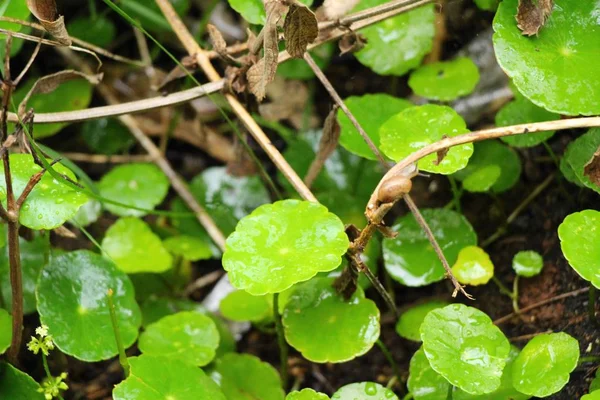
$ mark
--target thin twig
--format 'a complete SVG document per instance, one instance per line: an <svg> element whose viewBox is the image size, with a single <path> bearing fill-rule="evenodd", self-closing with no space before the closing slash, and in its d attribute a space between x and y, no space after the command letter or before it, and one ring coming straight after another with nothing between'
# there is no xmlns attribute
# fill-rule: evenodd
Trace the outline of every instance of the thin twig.
<svg viewBox="0 0 600 400"><path fill-rule="evenodd" d="M194 292L215 282L221 278L224 274L224 270L216 270L197 279L186 287L183 294L187 297L191 295Z"/></svg>
<svg viewBox="0 0 600 400"><path fill-rule="evenodd" d="M152 157L146 154L134 155L109 155L97 154L75 153L62 153L64 157L72 161L96 164L117 163L146 162L151 162L153 161Z"/></svg>
<svg viewBox="0 0 600 400"><path fill-rule="evenodd" d="M538 332L530 334L523 335L509 338L508 340L511 342L528 341L533 338L539 335L544 334L552 333L554 331L550 330L549 330L542 332Z"/></svg>
<svg viewBox="0 0 600 400"><path fill-rule="evenodd" d="M41 41L39 41L36 46L26 65L15 80L14 81L14 86L17 87L25 75L29 70L37 56L41 48Z"/></svg>

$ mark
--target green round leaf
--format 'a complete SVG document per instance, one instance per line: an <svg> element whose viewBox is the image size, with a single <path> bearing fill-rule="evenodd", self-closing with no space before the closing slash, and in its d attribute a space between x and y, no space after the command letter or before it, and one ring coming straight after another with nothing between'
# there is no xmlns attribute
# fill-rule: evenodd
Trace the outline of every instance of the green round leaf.
<svg viewBox="0 0 600 400"><path fill-rule="evenodd" d="M163 241L164 247L175 256L179 256L190 261L196 261L208 259L212 257L212 251L209 244L200 238L186 235L179 236L172 236Z"/></svg>
<svg viewBox="0 0 600 400"><path fill-rule="evenodd" d="M9 313L5 309L0 309L0 354L3 354L10 346L12 338L12 319Z"/></svg>
<svg viewBox="0 0 600 400"><path fill-rule="evenodd" d="M117 118L102 118L93 120L87 121L82 125L81 132L82 138L90 149L97 153L111 155L127 150L135 143L135 139L124 125Z"/></svg>
<svg viewBox="0 0 600 400"><path fill-rule="evenodd" d="M285 335L288 343L302 354L308 360L321 363L330 362L336 363L348 361L364 354L371 349L379 337L380 329L379 320L380 314L374 302L365 298L362 290L358 289L349 301L344 301L332 286L334 279L330 278L316 278L298 286L291 295L285 307L282 320L285 330Z"/></svg>
<svg viewBox="0 0 600 400"><path fill-rule="evenodd" d="M383 254L385 268L392 277L406 286L423 286L444 279L445 271L426 235L411 213L397 220L392 230L398 233L397 238L387 238L383 240ZM477 237L472 227L465 217L451 210L441 209L426 209L422 211L423 216L431 228L450 265L454 264L461 248L477 244Z"/></svg>
<svg viewBox="0 0 600 400"><path fill-rule="evenodd" d="M164 356L170 359L176 359L189 364L199 366L207 365L215 356L215 352L219 343L219 333L213 320L202 314L192 311L184 311L163 318L158 321L147 326L145 331L140 335L138 347L142 353L152 356Z"/></svg>
<svg viewBox="0 0 600 400"><path fill-rule="evenodd" d="M496 114L495 121L496 125L500 127L527 123L531 123L555 120L560 119L560 116L535 105L523 96L516 96L514 100L508 103ZM548 132L530 133L500 138L502 141L514 147L533 147L549 139L554 135L555 131L546 131Z"/></svg>
<svg viewBox="0 0 600 400"><path fill-rule="evenodd" d="M432 311L426 316L421 328L421 335L423 342L423 349L433 369L444 377L455 386L470 394L484 394L493 392L499 388L502 374L510 348L510 344L499 328L495 326L486 314L474 308L459 304L454 304Z"/></svg>
<svg viewBox="0 0 600 400"><path fill-rule="evenodd" d="M39 313L41 322L48 326L55 343L60 350L81 360L90 362L108 359L118 354L108 306L108 289L114 290L113 299L122 340L125 347L131 346L137 338L141 320L141 313L134 297L134 289L129 278L110 261L98 255L84 250L64 254L50 260L41 273L36 292Z"/></svg>
<svg viewBox="0 0 600 400"><path fill-rule="evenodd" d="M600 145L600 128L595 128L588 131L569 144L561 161L561 170L568 180L580 186L584 186L600 193L600 187L592 182L589 177L584 174L585 165L589 162Z"/></svg>
<svg viewBox="0 0 600 400"><path fill-rule="evenodd" d="M94 18L84 17L79 17L70 21L66 26L70 36L75 37L82 40L100 47L105 48L109 46L116 36L117 32L115 24L109 19L102 15L98 15Z"/></svg>
<svg viewBox="0 0 600 400"><path fill-rule="evenodd" d="M421 342L420 327L426 315L432 310L446 306L448 302L434 300L421 304L415 306L402 313L395 327L397 334L406 339L418 342Z"/></svg>
<svg viewBox="0 0 600 400"><path fill-rule="evenodd" d="M248 22L252 24L259 25L264 25L266 18L265 6L262 0L228 0L231 7L237 12ZM300 0L301 3L311 7L313 0Z"/></svg>
<svg viewBox="0 0 600 400"><path fill-rule="evenodd" d="M326 395L307 388L300 391L291 392L286 396L285 400L330 400L329 396Z"/></svg>
<svg viewBox="0 0 600 400"><path fill-rule="evenodd" d="M27 109L33 108L36 113L46 113L81 110L87 108L91 101L93 89L92 85L85 79L77 79L62 83L57 89L50 93L44 94L40 93L32 95L27 104ZM56 123L54 124L46 124L36 125L31 133L36 139L47 137L54 135L64 128L69 123ZM33 86L37 78L32 78L19 86L18 90L14 94L13 99L16 104L20 103ZM9 123L9 131L14 130L14 125Z"/></svg>
<svg viewBox="0 0 600 400"><path fill-rule="evenodd" d="M452 395L452 400L508 400L506 399L515 400L528 400L531 396L518 392L514 387L512 381L512 372L514 361L521 351L512 345L510 352L506 360L506 365L502 374L500 387L495 391L491 393L482 395L475 395L469 394L457 388L456 387Z"/></svg>
<svg viewBox="0 0 600 400"><path fill-rule="evenodd" d="M19 222L23 225L34 230L53 229L61 225L76 214L77 210L87 201L87 197L82 193L78 192L53 178L47 171L28 196L22 206L19 217ZM32 156L27 154L10 154L10 166L14 193L16 198L20 196L32 176L43 170L41 167L34 163ZM61 164L55 164L53 167L56 172L67 176L76 182L74 174ZM0 182L0 199L6 208L6 184L3 178ZM0 175L4 174L3 164L0 168Z"/></svg>
<svg viewBox="0 0 600 400"><path fill-rule="evenodd" d="M4 362L0 362L0 398L14 400L46 400L43 394L38 392L40 385L31 377L25 373L20 371L9 364ZM11 0L14 2L18 0Z"/></svg>
<svg viewBox="0 0 600 400"><path fill-rule="evenodd" d="M256 322L264 320L272 315L272 310L271 303L266 295L254 296L243 290L238 290L230 293L221 301L220 306L221 313L224 317L234 321L249 321Z"/></svg>
<svg viewBox="0 0 600 400"><path fill-rule="evenodd" d="M49 235L40 235L35 237L31 242L19 237L21 260L24 315L36 312L36 303L35 292L38 279L41 270L47 262L48 256L50 253ZM4 297L5 304L11 304L12 300L12 294L10 280L10 269L8 251L8 246L0 250L0 291Z"/></svg>
<svg viewBox="0 0 600 400"><path fill-rule="evenodd" d="M306 281L320 272L331 271L341 263L341 257L348 249L348 241L343 223L322 205L306 201L292 200L286 200L261 206L239 222L234 233L228 237L222 262L233 286L255 295L281 292L298 282Z"/></svg>
<svg viewBox="0 0 600 400"><path fill-rule="evenodd" d="M373 142L379 148L380 143L379 129L390 118L406 108L413 106L409 101L391 96L383 93L377 94L368 94L361 96L353 96L344 100L344 102ZM367 144L344 112L340 109L337 114L339 123L341 128L340 143L345 149L359 156L373 160L377 160L376 156Z"/></svg>
<svg viewBox="0 0 600 400"><path fill-rule="evenodd" d="M127 164L119 165L103 176L98 184L98 188L101 196L121 203L145 209L153 209L163 201L167 194L169 187L169 181L160 168L153 164L145 163L138 163L136 164ZM143 216L147 213L142 211L106 203L105 207L114 214L121 216Z"/></svg>
<svg viewBox="0 0 600 400"><path fill-rule="evenodd" d="M354 383L343 386L337 392L336 391L330 399L334 400L398 400L398 397L390 390L375 382L361 382L359 383Z"/></svg>
<svg viewBox="0 0 600 400"><path fill-rule="evenodd" d="M488 254L481 248L477 246L469 246L462 249L459 253L457 260L453 266L452 271L454 275L461 284L466 284L475 286L487 284L494 275L494 266Z"/></svg>
<svg viewBox="0 0 600 400"><path fill-rule="evenodd" d="M98 201L90 198L87 202L82 205L74 216L71 220L74 224L84 227L86 227L97 221L100 217L102 213L102 204Z"/></svg>
<svg viewBox="0 0 600 400"><path fill-rule="evenodd" d="M491 170L487 170L483 173L479 170L487 168L491 165L499 167L501 171L500 175L491 185L492 192L499 193L503 192L509 189L517 183L521 174L522 169L519 157L514 150L498 141L490 140L482 142L475 143L473 156L471 157L467 166L463 169L454 174L455 179L465 182L472 174L483 174L483 176L488 178L493 179L496 174ZM478 182L477 187L477 191L490 184L489 182L480 182L481 175L476 178L470 178L472 186L474 182Z"/></svg>
<svg viewBox="0 0 600 400"><path fill-rule="evenodd" d="M368 42L364 49L355 54L359 61L370 68L379 75L403 75L412 69L418 67L426 54L431 50L435 31L435 15L434 6L430 4L385 20L374 25L363 29L359 32L366 38ZM358 11L384 4L387 0L361 0L354 11Z"/></svg>
<svg viewBox="0 0 600 400"><path fill-rule="evenodd" d="M600 390L596 390L598 391L590 392L590 393L583 396L580 400L600 400Z"/></svg>
<svg viewBox="0 0 600 400"><path fill-rule="evenodd" d="M470 192L486 192L491 189L498 180L502 174L502 170L500 166L495 164L485 165L473 170L473 172L466 177L463 182L463 188Z"/></svg>
<svg viewBox="0 0 600 400"><path fill-rule="evenodd" d="M162 243L160 239L150 228L144 221L133 217L118 219L107 231L101 245L107 256L122 270L127 273L133 273L150 272L157 273L169 270L172 266L172 257Z"/></svg>
<svg viewBox="0 0 600 400"><path fill-rule="evenodd" d="M568 383L571 372L576 368L579 358L579 344L576 339L565 333L555 333L538 335L528 342L514 362L512 373L512 382L516 390L529 395L540 397L546 397L559 391Z"/></svg>
<svg viewBox="0 0 600 400"><path fill-rule="evenodd" d="M285 394L281 385L281 381L278 373L270 364L263 362L257 357L247 354L239 354L231 353L225 355L216 361L216 366L211 376L220 386L227 399L228 400L244 400L249 399L272 400L284 400Z"/></svg>
<svg viewBox="0 0 600 400"><path fill-rule="evenodd" d="M407 82L416 95L429 99L441 101L450 101L471 93L475 89L480 77L477 65L469 57L460 57L449 61L427 64L414 71Z"/></svg>
<svg viewBox="0 0 600 400"><path fill-rule="evenodd" d="M469 132L463 119L451 107L428 104L421 106L410 107L392 117L380 127L381 149L386 155L394 160L399 161L414 152L428 145L440 140L445 136L452 137ZM450 174L464 168L467 164L473 152L473 145L469 143L450 148L442 162L437 165L437 154L432 154L420 160L417 166L422 170L435 173Z"/></svg>
<svg viewBox="0 0 600 400"><path fill-rule="evenodd" d="M596 67L600 62L600 26L597 19L597 3L590 1L556 0L552 13L543 27L535 37L523 36L514 17L517 9L518 0L505 0L500 4L494 20L494 50L499 63L521 92L535 104L553 112L570 115L593 115L600 114L600 82L595 75Z"/></svg>
<svg viewBox="0 0 600 400"><path fill-rule="evenodd" d="M513 270L520 276L528 277L532 277L538 275L541 271L544 265L542 256L538 253L534 251L520 251L514 256L512 263Z"/></svg>
<svg viewBox="0 0 600 400"><path fill-rule="evenodd" d="M220 400L228 400L219 388L201 369L174 359L144 355L128 358L131 369L131 375L115 387L113 393L113 400L197 400L201 399Z"/></svg>
<svg viewBox="0 0 600 400"><path fill-rule="evenodd" d="M583 211L574 213L567 216L558 228L558 234L560 241L563 254L573 269L584 279L590 282L595 287L600 288L600 231L598 228L600 225L600 212L593 210L585 210Z"/></svg>
<svg viewBox="0 0 600 400"><path fill-rule="evenodd" d="M415 400L447 400L451 384L441 375L432 369L430 363L421 347L411 358L409 370L409 377L407 383L407 387Z"/></svg>

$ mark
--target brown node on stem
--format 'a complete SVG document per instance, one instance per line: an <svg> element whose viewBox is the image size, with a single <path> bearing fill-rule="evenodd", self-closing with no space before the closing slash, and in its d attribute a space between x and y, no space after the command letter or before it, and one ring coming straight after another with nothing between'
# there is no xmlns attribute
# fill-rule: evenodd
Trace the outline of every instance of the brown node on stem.
<svg viewBox="0 0 600 400"><path fill-rule="evenodd" d="M379 189L378 194L378 200L382 203L392 203L397 201L403 197L403 196L411 191L412 187L412 182L411 178L406 176L401 175L393 176L382 183Z"/></svg>

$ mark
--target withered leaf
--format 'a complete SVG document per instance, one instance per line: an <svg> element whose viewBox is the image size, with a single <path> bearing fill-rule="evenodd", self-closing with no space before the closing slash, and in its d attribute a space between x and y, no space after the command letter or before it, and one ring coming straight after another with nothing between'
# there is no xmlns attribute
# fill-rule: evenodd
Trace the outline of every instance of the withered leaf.
<svg viewBox="0 0 600 400"><path fill-rule="evenodd" d="M318 150L315 158L311 164L304 180L307 186L310 187L318 175L329 156L334 152L338 145L341 129L337 117L338 106L336 104L330 112L325 121L321 138L319 144Z"/></svg>
<svg viewBox="0 0 600 400"><path fill-rule="evenodd" d="M518 29L521 29L523 35L530 36L537 35L539 31L544 25L552 12L553 6L553 0L519 0L518 9L516 17Z"/></svg>
<svg viewBox="0 0 600 400"><path fill-rule="evenodd" d="M247 75L249 89L256 97L260 102L266 97L266 86L274 80L278 64L278 39L277 24L288 7L276 0L265 4L267 15L266 22L263 28L263 40L264 56L248 70Z"/></svg>
<svg viewBox="0 0 600 400"><path fill-rule="evenodd" d="M191 73L198 69L198 65L197 60L195 56L185 56L181 61L181 66L177 65L168 73L160 83L157 88L159 90L163 88L168 84L176 80L187 76Z"/></svg>
<svg viewBox="0 0 600 400"><path fill-rule="evenodd" d="M39 93L44 94L50 93L57 89L62 83L77 79L85 79L92 84L95 85L101 81L103 77L103 73L92 75L84 74L84 73L72 70L65 70L42 77L37 80L18 106L19 115L24 115L26 110L27 103L32 96Z"/></svg>
<svg viewBox="0 0 600 400"><path fill-rule="evenodd" d="M335 19L339 18L343 16L349 12L358 4L360 0L325 0L323 4L322 9L324 14L327 19Z"/></svg>
<svg viewBox="0 0 600 400"><path fill-rule="evenodd" d="M286 41L286 49L291 56L295 58L303 58L308 45L316 39L319 33L318 22L314 13L305 5L296 2L291 5L284 24L284 37Z"/></svg>
<svg viewBox="0 0 600 400"><path fill-rule="evenodd" d="M367 40L362 34L351 31L343 36L338 43L339 48L341 52L341 56L347 53L353 53L362 50L367 43Z"/></svg>
<svg viewBox="0 0 600 400"><path fill-rule="evenodd" d="M600 187L600 146L591 159L584 167L584 176L588 177L592 182L596 186Z"/></svg>
<svg viewBox="0 0 600 400"><path fill-rule="evenodd" d="M440 165L440 164L444 159L448 153L449 152L449 148L445 148L440 150L435 154L437 155L437 159L434 161L433 162L434 165ZM448 138L448 135L443 135L441 139L445 139Z"/></svg>
<svg viewBox="0 0 600 400"><path fill-rule="evenodd" d="M218 53L219 57L228 63L234 65L239 65L239 62L232 57L227 51L227 46L226 42L221 33L214 25L208 23L207 28L214 50Z"/></svg>
<svg viewBox="0 0 600 400"><path fill-rule="evenodd" d="M66 46L70 46L72 42L65 25L63 16L59 16L55 0L27 0L27 5L31 13L38 19L40 23L45 29L48 32L60 43Z"/></svg>

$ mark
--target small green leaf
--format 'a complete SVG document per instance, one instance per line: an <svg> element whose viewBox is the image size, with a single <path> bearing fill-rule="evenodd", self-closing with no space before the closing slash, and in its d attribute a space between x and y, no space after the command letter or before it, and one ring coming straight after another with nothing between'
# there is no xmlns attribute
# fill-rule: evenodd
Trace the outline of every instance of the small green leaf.
<svg viewBox="0 0 600 400"><path fill-rule="evenodd" d="M153 209L163 201L167 194L169 187L169 181L160 168L153 164L145 163L119 165L104 175L98 184L98 188L101 196L121 203L145 209ZM146 213L142 211L106 203L105 207L114 214L121 216L144 216Z"/></svg>
<svg viewBox="0 0 600 400"><path fill-rule="evenodd" d="M179 236L172 236L163 241L164 247L172 254L183 258L190 261L196 261L208 259L212 257L212 251L209 244L200 238L186 235Z"/></svg>
<svg viewBox="0 0 600 400"><path fill-rule="evenodd" d="M122 270L127 273L132 273L151 272L155 273L167 271L172 267L172 257L162 243L160 239L143 220L131 217L118 219L107 231L101 245L107 256Z"/></svg>
<svg viewBox="0 0 600 400"><path fill-rule="evenodd" d="M590 385L589 390L591 392L595 391L600 390L600 369L597 369L596 372L595 376Z"/></svg>
<svg viewBox="0 0 600 400"><path fill-rule="evenodd" d="M580 400L600 400L600 390L596 390L596 391L590 393L583 396Z"/></svg>
<svg viewBox="0 0 600 400"><path fill-rule="evenodd" d="M518 0L505 0L500 4L493 23L495 34L493 39L495 54L500 65L523 94L535 104L555 113L571 115L593 115L600 114L600 97L596 95L600 90L600 81L595 76L596 67L600 62L600 27L597 20L597 3L590 1L579 1L557 0L552 13L539 34L533 37L524 36L518 27L515 18Z"/></svg>
<svg viewBox="0 0 600 400"><path fill-rule="evenodd" d="M258 399L263 400L284 400L285 394L281 386L281 380L276 370L269 364L252 355L231 353L225 355L216 361L216 366L211 376L220 386L227 399L232 400Z"/></svg>
<svg viewBox="0 0 600 400"><path fill-rule="evenodd" d="M495 11L497 8L499 1L500 0L475 0L475 3L477 6L479 8L486 11Z"/></svg>
<svg viewBox="0 0 600 400"><path fill-rule="evenodd" d="M561 161L561 170L568 180L580 186L584 186L597 192L600 193L600 187L592 182L589 177L584 174L585 165L590 161L595 152L600 146L600 128L595 128L588 131L569 144Z"/></svg>
<svg viewBox="0 0 600 400"><path fill-rule="evenodd" d="M409 101L391 96L383 93L377 94L366 94L362 96L353 96L344 100L345 104L377 147L379 148L380 143L379 130L381 126L390 118L406 108L413 106ZM341 128L340 143L345 149L359 156L372 160L377 160L376 156L367 144L344 112L340 109L338 112L338 120Z"/></svg>
<svg viewBox="0 0 600 400"><path fill-rule="evenodd" d="M114 400L197 400L201 399L220 400L228 400L219 388L201 369L174 359L144 355L128 358L131 369L131 375L115 387L113 393Z"/></svg>
<svg viewBox="0 0 600 400"><path fill-rule="evenodd" d="M503 192L511 188L518 182L522 169L519 157L514 150L498 141L492 140L476 143L474 147L474 153L466 167L454 174L455 179L465 182L472 174L481 174L490 179L495 178L496 172L493 170L487 169L485 173L480 172L481 169L487 168L492 165L500 168L502 174L492 182L491 187L492 192L497 193ZM483 182L479 179L481 175L477 178L471 178L470 188L476 188L478 192L491 183Z"/></svg>
<svg viewBox="0 0 600 400"><path fill-rule="evenodd" d="M506 399L515 400L528 400L531 396L518 392L514 387L512 381L512 371L514 362L521 350L512 345L510 352L506 360L506 365L502 374L500 387L495 391L491 393L483 395L475 395L469 394L457 388L456 387L452 395L452 400L508 400Z"/></svg>
<svg viewBox="0 0 600 400"><path fill-rule="evenodd" d="M571 372L576 368L579 358L579 344L577 340L566 333L561 333L544 334L538 335L528 342L514 362L512 373L512 381L516 390L532 396L546 397L559 391L568 383Z"/></svg>
<svg viewBox="0 0 600 400"><path fill-rule="evenodd" d="M50 251L49 235L40 235L35 237L31 242L19 237L21 259L23 302L24 314L30 314L36 312L36 303L35 292L38 279L41 270L47 262ZM11 304L12 300L12 294L10 282L10 269L8 251L8 246L0 250L0 291L4 297L5 304Z"/></svg>
<svg viewBox="0 0 600 400"><path fill-rule="evenodd" d="M109 46L116 36L117 32L115 24L108 18L102 15L96 15L95 18L85 17L79 17L71 20L67 25L67 29L70 35L71 36L95 45L99 47L105 48Z"/></svg>
<svg viewBox="0 0 600 400"><path fill-rule="evenodd" d="M421 347L411 358L409 370L409 377L407 383L407 387L415 400L447 400L451 385L444 377L432 369L430 363Z"/></svg>
<svg viewBox="0 0 600 400"><path fill-rule="evenodd" d="M469 246L462 249L459 253L457 260L453 266L452 271L454 275L461 284L466 284L475 286L487 284L494 275L494 266L488 254L481 248L477 246Z"/></svg>
<svg viewBox="0 0 600 400"><path fill-rule="evenodd" d="M163 15L157 3L144 0L120 0L119 4L132 18L140 22L144 28L154 33L163 34L168 32L172 32L172 28ZM179 16L185 16L190 8L190 0L170 0L170 2Z"/></svg>
<svg viewBox="0 0 600 400"><path fill-rule="evenodd" d="M451 107L430 104L426 105L411 107L404 110L392 117L380 127L381 150L389 157L398 162L412 153L428 145L440 140L445 136L452 137L469 132L463 119ZM465 167L473 152L473 145L469 143L451 148L441 162L437 165L437 154L432 154L420 160L418 165L421 170L443 174L451 174Z"/></svg>
<svg viewBox="0 0 600 400"><path fill-rule="evenodd" d="M12 319L9 313L5 309L0 309L0 354L3 354L10 346L12 338Z"/></svg>
<svg viewBox="0 0 600 400"><path fill-rule="evenodd" d="M510 344L499 328L495 326L486 314L474 308L459 304L453 304L443 308L431 311L426 317L421 327L421 335L423 342L423 349L433 369L457 387L470 394L485 394L493 392L499 388L502 374L510 348Z"/></svg>
<svg viewBox="0 0 600 400"><path fill-rule="evenodd" d="M502 170L500 166L495 164L483 165L479 168L473 170L463 181L463 188L470 192L487 192L494 186L502 174Z"/></svg>
<svg viewBox="0 0 600 400"><path fill-rule="evenodd" d="M192 311L183 311L163 318L158 321L147 326L145 331L140 335L138 347L142 353L152 356L164 356L170 359L176 359L191 365L202 366L207 365L215 356L215 352L219 343L219 333L213 320L202 314Z"/></svg>
<svg viewBox="0 0 600 400"><path fill-rule="evenodd" d="M444 279L445 271L426 235L411 213L397 220L392 230L399 234L394 238L387 238L383 240L383 254L385 268L394 279L406 286L423 286ZM471 225L464 216L451 210L441 209L426 209L421 211L424 218L430 226L450 265L454 264L461 248L477 244L477 237Z"/></svg>
<svg viewBox="0 0 600 400"><path fill-rule="evenodd" d="M20 371L9 364L4 362L0 362L0 399L21 400L46 400L43 394L38 392L40 385L31 377L25 373ZM18 0L11 0L14 2Z"/></svg>
<svg viewBox="0 0 600 400"><path fill-rule="evenodd" d="M93 120L87 121L81 126L81 135L83 140L92 151L102 154L111 155L127 150L135 143L135 139L124 125L117 118L102 118Z"/></svg>
<svg viewBox="0 0 600 400"><path fill-rule="evenodd" d="M418 342L421 342L420 329L421 325L426 315L432 310L446 306L448 302L434 300L410 308L401 314L395 328L397 333L403 338Z"/></svg>
<svg viewBox="0 0 600 400"><path fill-rule="evenodd" d="M538 253L534 251L520 251L514 256L512 263L513 270L520 276L527 277L532 277L538 275L541 271L544 265L542 256Z"/></svg>
<svg viewBox="0 0 600 400"><path fill-rule="evenodd" d="M222 315L226 318L235 321L245 321L258 322L264 320L272 315L272 308L271 303L266 295L254 296L243 290L238 290L230 293L222 300L219 307Z"/></svg>
<svg viewBox="0 0 600 400"><path fill-rule="evenodd" d="M62 83L57 89L50 93L44 94L40 93L32 95L27 104L27 109L33 108L36 113L46 113L81 110L87 108L91 101L93 89L91 84L86 79L77 79ZM31 134L37 139L52 136L62 130L69 123L55 123L53 124L36 124ZM13 99L15 104L19 104L33 86L37 78L32 78L19 86L18 90L14 94ZM14 125L9 123L9 131L14 130Z"/></svg>
<svg viewBox="0 0 600 400"><path fill-rule="evenodd" d="M425 5L410 11L387 19L372 26L363 29L359 32L367 39L367 44L364 49L355 54L359 61L370 68L379 75L395 75L400 76L419 66L423 58L431 50L435 31L435 11L433 5ZM361 0L354 11L360 11L386 3L386 0Z"/></svg>
<svg viewBox="0 0 600 400"><path fill-rule="evenodd" d="M516 96L514 100L508 103L496 114L495 121L496 125L500 127L521 124L556 120L561 118L559 115L548 111L543 108L537 106L522 96ZM525 148L535 146L549 139L554 135L555 131L546 131L548 132L530 133L504 137L500 139L513 147L521 147Z"/></svg>
<svg viewBox="0 0 600 400"><path fill-rule="evenodd" d="M600 288L600 252L600 212L595 210L586 210L574 213L567 216L558 228L558 234L563 254L573 269L584 279L590 282L595 287Z"/></svg>
<svg viewBox="0 0 600 400"><path fill-rule="evenodd" d="M341 263L341 257L348 249L348 241L343 223L322 205L306 201L286 200L261 206L239 222L234 233L228 237L222 262L233 286L255 295L281 292L298 282L306 281L320 272L331 271Z"/></svg>
<svg viewBox="0 0 600 400"><path fill-rule="evenodd" d="M125 347L131 346L137 338L141 320L141 312L135 300L133 286L129 278L110 261L98 255L85 250L80 250L52 258L41 272L36 291L40 319L43 324L47 325L57 347L63 352L84 361L92 362L108 359L118 354L108 306L107 293L110 288L114 291L113 300L115 307L122 340Z"/></svg>
<svg viewBox="0 0 600 400"><path fill-rule="evenodd" d="M329 396L322 393L317 392L311 389L307 388L300 391L291 392L286 396L285 400L330 400Z"/></svg>
<svg viewBox="0 0 600 400"><path fill-rule="evenodd" d="M330 399L334 400L398 400L398 397L390 390L375 382L361 382L359 383L354 383L343 386L337 392L336 391Z"/></svg>
<svg viewBox="0 0 600 400"><path fill-rule="evenodd" d="M380 329L379 320L380 314L374 302L364 297L364 292L359 288L349 301L344 301L332 286L334 280L330 278L315 278L296 287L286 304L282 320L285 330L285 335L288 343L302 354L304 358L314 362L322 363L329 362L336 363L348 361L364 354L371 349L379 337Z"/></svg>
<svg viewBox="0 0 600 400"><path fill-rule="evenodd" d="M28 196L22 206L19 217L19 222L23 225L34 230L53 229L61 225L76 214L77 210L87 201L87 197L83 194L72 189L54 179L49 173L45 173L41 179ZM30 178L43 169L34 162L32 156L28 154L10 154L10 163L13 188L15 197L19 197L29 182ZM61 164L55 164L53 167L56 172L67 176L76 182L74 174ZM3 178L0 182L0 199L6 208L6 184ZM0 176L5 172L3 164L0 168Z"/></svg>
<svg viewBox="0 0 600 400"><path fill-rule="evenodd" d="M475 89L480 77L477 65L469 57L458 57L453 60L428 64L422 66L411 74L408 83L416 95L429 99L447 102L471 93Z"/></svg>
<svg viewBox="0 0 600 400"><path fill-rule="evenodd" d="M265 6L262 0L228 0L231 7L237 12L248 22L252 24L259 25L264 25L266 18ZM311 7L313 0L300 0L301 3Z"/></svg>

